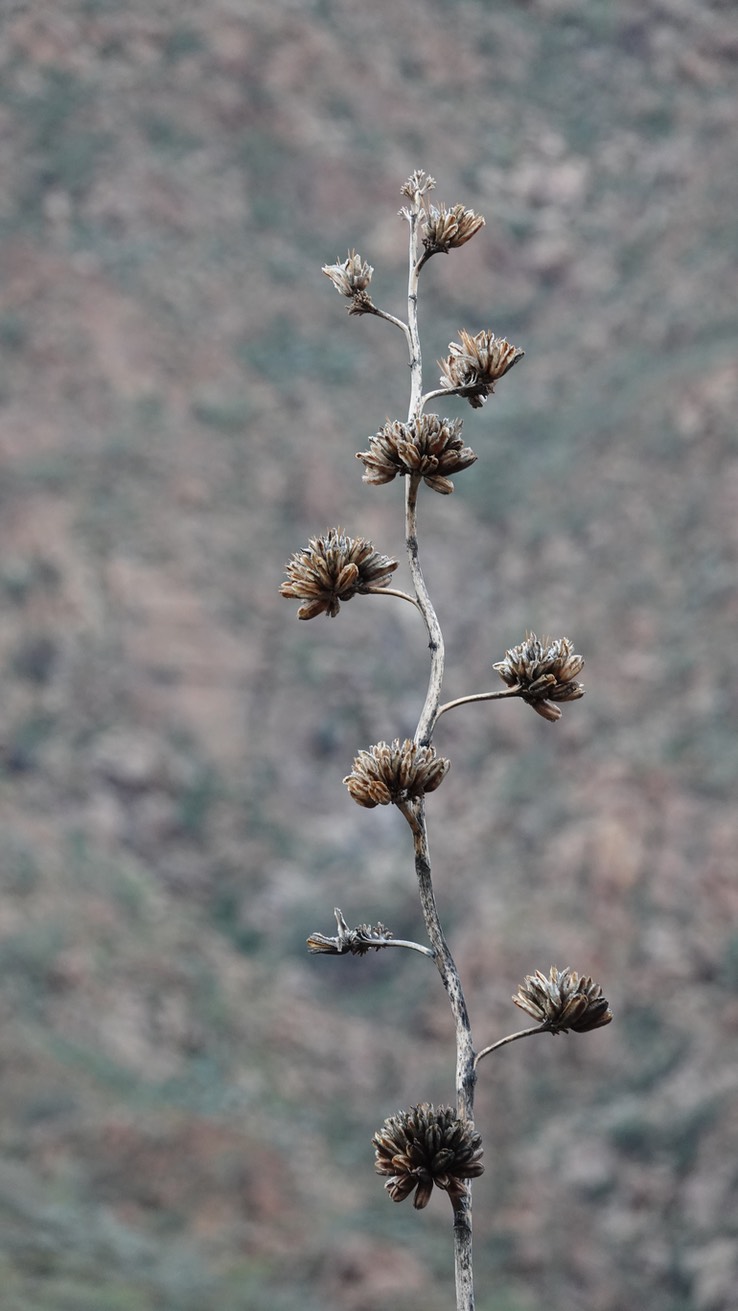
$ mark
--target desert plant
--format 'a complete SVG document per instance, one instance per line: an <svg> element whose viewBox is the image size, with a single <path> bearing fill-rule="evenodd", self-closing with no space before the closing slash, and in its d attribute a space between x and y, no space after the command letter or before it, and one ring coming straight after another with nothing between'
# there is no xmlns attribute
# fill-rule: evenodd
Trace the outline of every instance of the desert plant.
<svg viewBox="0 0 738 1311"><path fill-rule="evenodd" d="M421 570L416 509L421 485L443 495L454 492L452 477L471 466L477 457L461 438L462 421L425 412L430 400L458 397L479 409L524 352L488 330L473 336L462 330L441 364L440 386L424 393L418 319L418 278L431 257L463 246L483 228L485 219L460 204L435 206L430 200L435 180L417 170L401 189L406 202L400 212L409 227L409 270L406 322L374 305L369 291L373 270L356 252L322 270L349 303L350 315L374 315L398 327L405 337L410 361L410 399L407 420L388 420L356 457L364 464L364 482L381 486L399 477L405 479L405 539L413 594L389 586L399 562L378 553L372 543L333 527L291 557L281 593L301 602L297 617L308 620L322 613L335 618L342 604L363 593L399 597L420 610L429 638L430 670L426 695L414 738L378 743L359 751L344 782L356 803L367 808L392 804L403 814L412 834L416 877L429 945L395 939L384 924L349 926L340 909L336 909L337 934L312 933L307 944L310 952L361 955L391 947L408 948L434 960L454 1015L456 1040L455 1106L437 1106L424 1102L389 1117L374 1136L375 1166L391 1198L398 1202L413 1194L416 1209L426 1207L434 1186L448 1193L453 1209L457 1311L471 1311L474 1305L472 1265L471 1180L482 1173L482 1139L473 1122L474 1092L479 1061L516 1039L543 1033L584 1032L607 1024L613 1018L600 986L569 967L528 975L512 999L534 1023L475 1052L462 984L437 912L431 875L425 797L441 785L451 763L437 754L432 739L441 714L470 702L520 698L551 724L561 718L561 703L579 699L585 691L578 679L584 662L568 638L540 638L530 632L493 667L504 687L441 703L444 662L444 637Z"/></svg>

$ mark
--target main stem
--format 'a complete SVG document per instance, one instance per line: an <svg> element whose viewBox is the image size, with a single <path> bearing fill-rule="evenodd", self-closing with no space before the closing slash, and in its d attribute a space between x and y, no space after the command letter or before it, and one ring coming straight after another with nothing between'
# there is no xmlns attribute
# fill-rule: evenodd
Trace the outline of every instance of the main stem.
<svg viewBox="0 0 738 1311"><path fill-rule="evenodd" d="M436 613L431 601L420 564L417 531L417 499L420 479L411 475L406 477L405 496L405 524L406 546L410 570L417 602L427 628L431 661L431 667L426 697L415 734L415 742L420 746L426 746L430 744L435 723L438 715L445 661L445 651L442 632Z"/></svg>
<svg viewBox="0 0 738 1311"><path fill-rule="evenodd" d="M417 600L428 631L431 657L431 672L426 699L415 734L415 741L422 746L429 745L438 709L444 668L445 653L442 632L425 584L419 559L417 533L417 500L420 478L409 474L405 481L405 535L410 570ZM422 410L422 355L418 324L418 225L421 201L417 194L414 203L405 213L409 224L408 331L410 350L411 392L408 419L409 423L419 420Z"/></svg>
<svg viewBox="0 0 738 1311"><path fill-rule="evenodd" d="M420 798L412 810L405 811L413 831L416 872L422 909L435 961L451 1005L456 1031L456 1108L459 1119L473 1121L474 1088L476 1081L475 1057L468 1012L459 973L442 929L433 892L424 799ZM472 1247L472 1184L468 1182L464 1193L454 1205L454 1250L457 1311L474 1311Z"/></svg>
<svg viewBox="0 0 738 1311"><path fill-rule="evenodd" d="M415 864L422 910L435 961L451 1005L456 1031L456 1108L459 1119L472 1121L476 1074L470 1022L459 974L441 925L433 891L424 798L401 807L413 832ZM445 656L442 632L420 566L417 533L417 500L420 478L409 474L406 478L405 511L405 531L408 560L417 602L428 632L431 667L427 693L415 735L415 742L422 747L430 744L439 708ZM406 214L410 228L408 298L408 331L410 347L411 393L408 422L419 419L422 411L422 359L418 325L418 224L421 200L418 194ZM472 1202L470 1181L463 1195L454 1205L454 1244L457 1311L474 1311L472 1252Z"/></svg>

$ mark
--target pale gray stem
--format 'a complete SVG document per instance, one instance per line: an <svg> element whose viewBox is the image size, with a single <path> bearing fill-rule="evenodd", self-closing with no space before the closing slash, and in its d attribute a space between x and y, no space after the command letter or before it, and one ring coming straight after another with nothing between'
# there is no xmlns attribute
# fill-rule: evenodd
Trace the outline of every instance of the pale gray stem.
<svg viewBox="0 0 738 1311"><path fill-rule="evenodd" d="M416 599L408 594L401 590L385 587L367 587L362 590L361 594L366 596L366 594L383 596L394 596L406 600L416 608L419 608Z"/></svg>
<svg viewBox="0 0 738 1311"><path fill-rule="evenodd" d="M469 1016L458 970L445 938L438 914L432 885L424 797L414 803L406 802L399 805L413 832L415 865L422 911L437 967L450 1002L456 1029L456 1111L461 1120L473 1121L474 1088L476 1081L475 1059ZM471 1184L467 1183L465 1192L454 1206L454 1253L457 1311L474 1311L472 1248L472 1203Z"/></svg>
<svg viewBox="0 0 738 1311"><path fill-rule="evenodd" d="M371 314L385 320L399 328L405 336L408 343L409 350L412 356L412 344L408 325L398 318L390 313L372 305L364 309L363 313Z"/></svg>
<svg viewBox="0 0 738 1311"><path fill-rule="evenodd" d="M484 1057L510 1043L519 1039L541 1033L550 1032L550 1025L544 1021L542 1024L508 1035L493 1044L482 1049L475 1058L475 1067Z"/></svg>
<svg viewBox="0 0 738 1311"><path fill-rule="evenodd" d="M419 560L417 534L417 498L420 479L419 475L407 475L405 481L405 535L410 570L418 604L428 631L431 656L431 669L426 699L415 735L415 741L420 745L429 745L439 701L444 668L444 647L441 629L426 586ZM403 212L409 224L408 324L410 347L411 391L408 422L418 419L422 411L422 355L418 324L418 225L421 202L420 196L416 194L413 204Z"/></svg>
<svg viewBox="0 0 738 1311"><path fill-rule="evenodd" d="M476 1076L470 1021L458 970L445 938L436 906L432 882L424 799L420 797L415 803L406 802L400 806L413 832L416 873L422 910L436 965L450 1002L456 1029L456 1111L461 1120L472 1121ZM417 498L421 479L419 475L407 475L405 491L405 536L409 565L417 602L427 628L431 662L428 689L414 738L419 746L429 746L437 717L444 671L445 655L442 631L424 579L419 558L417 531ZM423 261L418 259L418 227L421 199L417 193L413 203L403 212L409 224L408 326L410 345L411 390L408 422L419 419L423 411L422 378L422 356L418 325L418 280ZM472 1198L470 1182L454 1208L454 1252L457 1311L474 1311L472 1252Z"/></svg>
<svg viewBox="0 0 738 1311"><path fill-rule="evenodd" d="M474 1311L475 1304L474 1295L472 1254L471 1185L467 1183L466 1191L459 1199L454 1208L454 1234L455 1280L457 1311Z"/></svg>
<svg viewBox="0 0 738 1311"><path fill-rule="evenodd" d="M434 389L423 396L421 402L421 410L430 400L442 397L456 396L467 399L476 397L483 404L486 398L495 389L491 388L486 390L480 389L480 383L470 383L456 387L444 386Z"/></svg>
<svg viewBox="0 0 738 1311"><path fill-rule="evenodd" d="M465 704L484 701L504 699L518 696L520 689L516 688L500 690L493 692L468 695L452 700L440 706L436 714L436 721L443 714L449 710Z"/></svg>
<svg viewBox="0 0 738 1311"><path fill-rule="evenodd" d="M421 411L429 401L440 397L445 398L453 396L465 396L469 391L469 387L448 388L444 387L440 387L429 392L422 396L421 405Z"/></svg>
<svg viewBox="0 0 738 1311"><path fill-rule="evenodd" d="M418 284L419 270L417 266L418 226L420 207L420 199L417 195L413 204L409 209L403 211L410 227L409 240L408 311L407 331L410 354L411 390L408 418L409 422L420 417L422 410L422 356L418 325Z"/></svg>
<svg viewBox="0 0 738 1311"><path fill-rule="evenodd" d="M429 745L437 714L444 671L445 653L441 628L424 579L419 559L417 532L417 494L420 480L418 476L406 476L405 516L406 544L410 570L418 605L424 619L428 633L431 667L426 697L415 735L415 742L422 746Z"/></svg>
<svg viewBox="0 0 738 1311"><path fill-rule="evenodd" d="M422 910L434 958L450 1002L456 1028L456 1045L457 1049L456 1082L457 1113L461 1119L473 1120L473 1099L476 1079L470 1021L458 970L442 929L433 891L424 798L420 798L415 803L405 802L398 805L410 825L413 835L416 873Z"/></svg>
<svg viewBox="0 0 738 1311"><path fill-rule="evenodd" d="M377 940L379 946L384 947L397 947L411 949L428 957L434 960L434 952L429 948L409 940L393 939L381 939ZM372 948L374 944L372 941Z"/></svg>

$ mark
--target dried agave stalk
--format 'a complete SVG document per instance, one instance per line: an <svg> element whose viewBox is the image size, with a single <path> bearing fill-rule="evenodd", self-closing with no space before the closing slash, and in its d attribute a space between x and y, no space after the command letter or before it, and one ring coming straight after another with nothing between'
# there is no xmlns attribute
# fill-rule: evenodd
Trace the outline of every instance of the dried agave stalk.
<svg viewBox="0 0 738 1311"><path fill-rule="evenodd" d="M397 1203L413 1194L415 1209L424 1210L435 1186L447 1193L452 1205L457 1311L473 1311L471 1180L482 1173L482 1139L473 1122L474 1091L480 1059L514 1041L538 1033L584 1032L607 1025L613 1017L599 985L568 967L528 975L512 1001L537 1023L475 1051L463 987L436 909L429 856L425 796L440 787L451 762L437 755L431 739L440 716L453 708L474 702L521 698L550 723L561 716L560 703L580 699L585 690L577 680L584 663L567 637L539 639L531 632L493 666L506 688L472 694L441 704L445 657L442 631L423 576L418 547L417 502L421 485L445 495L454 491L451 477L468 469L478 458L461 438L462 421L424 412L430 399L465 398L474 410L483 405L498 383L524 355L522 350L491 331L461 332L441 366L441 387L423 394L421 345L418 328L418 275L433 256L464 246L484 227L484 219L462 205L431 205L434 179L418 169L401 188L407 202L400 212L409 228L409 266L406 321L374 305L368 290L374 269L355 252L323 270L339 293L348 299L350 315L372 314L399 327L405 338L410 362L410 394L407 420L388 420L358 455L364 466L364 482L377 487L404 478L405 542L413 595L388 586L398 562L378 553L370 542L333 527L291 558L281 593L301 602L298 618L338 614L341 603L358 595L398 596L413 603L424 618L430 653L428 687L414 738L377 743L358 752L345 782L351 796L362 808L395 805L410 826L420 900L429 946L398 939L382 924L351 927L336 908L337 935L311 934L306 945L314 954L362 956L391 946L411 949L434 960L451 1005L456 1031L455 1107L437 1107L425 1102L387 1118L374 1137L376 1171L387 1177L386 1190Z"/></svg>

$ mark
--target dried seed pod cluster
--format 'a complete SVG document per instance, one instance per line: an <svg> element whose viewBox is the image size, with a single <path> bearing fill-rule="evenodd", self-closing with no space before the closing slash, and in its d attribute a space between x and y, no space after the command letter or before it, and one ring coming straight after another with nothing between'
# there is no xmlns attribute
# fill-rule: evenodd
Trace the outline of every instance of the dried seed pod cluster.
<svg viewBox="0 0 738 1311"><path fill-rule="evenodd" d="M457 204L448 209L443 203L437 207L430 204L423 215L423 243L428 254L445 253L466 243L485 225L485 219L461 204Z"/></svg>
<svg viewBox="0 0 738 1311"><path fill-rule="evenodd" d="M544 1024L553 1033L572 1031L584 1032L601 1027L611 1022L613 1016L600 986L588 977L580 977L576 971L568 967L560 971L552 965L548 977L537 969L536 974L527 976L512 999L514 1003L538 1022Z"/></svg>
<svg viewBox="0 0 738 1311"><path fill-rule="evenodd" d="M365 466L363 481L373 485L388 483L400 474L422 476L423 480L432 490L445 494L453 493L454 487L449 476L466 469L478 458L470 448L465 446L460 436L463 420L442 418L431 413L406 423L388 420L375 436L369 438L369 451L356 453Z"/></svg>
<svg viewBox="0 0 738 1311"><path fill-rule="evenodd" d="M393 572L398 568L398 562L376 552L371 542L361 538L354 539L344 533L341 528L332 528L320 537L311 539L307 548L295 554L286 566L287 578L280 587L280 594L287 598L298 599L304 602L298 611L298 618L306 620L323 613L335 618L340 609L340 602L347 601L357 594L388 586Z"/></svg>
<svg viewBox="0 0 738 1311"><path fill-rule="evenodd" d="M373 267L361 259L357 252L352 250L345 261L323 267L322 271L329 277L340 294L350 299L352 303L348 308L350 314L362 314L374 308L367 290L373 274Z"/></svg>
<svg viewBox="0 0 738 1311"><path fill-rule="evenodd" d="M421 199L430 191L435 189L437 180L421 169L416 169L401 187L401 194L413 201L417 198ZM407 212L403 210L401 214Z"/></svg>
<svg viewBox="0 0 738 1311"><path fill-rule="evenodd" d="M441 783L450 766L450 761L438 756L432 746L420 746L410 739L401 742L396 738L391 745L381 741L366 750L361 750L354 760L352 773L343 780L350 794L359 805L368 808L406 801L435 790Z"/></svg>
<svg viewBox="0 0 738 1311"><path fill-rule="evenodd" d="M518 689L521 698L533 707L539 715L553 723L561 717L561 710L554 702L565 702L581 698L586 690L576 679L584 664L584 658L573 651L573 645L568 638L552 639L545 637L540 640L531 632L522 643L508 650L503 660L494 664L493 668L508 687Z"/></svg>
<svg viewBox="0 0 738 1311"><path fill-rule="evenodd" d="M496 382L504 376L524 355L524 351L512 345L504 338L496 338L494 333L483 330L473 337L464 330L460 331L461 342L449 342L449 356L438 364L442 371L440 381L443 388L460 393L466 397L473 408L480 408L488 396L494 392Z"/></svg>
<svg viewBox="0 0 738 1311"><path fill-rule="evenodd" d="M471 1121L459 1119L452 1108L422 1103L388 1118L372 1139L375 1150L375 1168L379 1174L389 1176L385 1186L391 1198L398 1203L415 1191L414 1208L423 1209L428 1203L434 1186L446 1191L454 1205L466 1190L465 1180L482 1175L484 1168L481 1158L483 1154L482 1142Z"/></svg>

